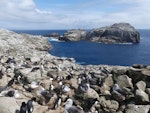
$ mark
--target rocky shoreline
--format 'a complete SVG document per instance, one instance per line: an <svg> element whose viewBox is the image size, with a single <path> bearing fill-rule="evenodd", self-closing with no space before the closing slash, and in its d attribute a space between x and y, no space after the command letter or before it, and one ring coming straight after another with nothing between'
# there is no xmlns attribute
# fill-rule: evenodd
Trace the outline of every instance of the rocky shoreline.
<svg viewBox="0 0 150 113"><path fill-rule="evenodd" d="M1 49L0 54L0 113L16 113L20 111L23 103L26 103L34 97L37 98L33 104L34 109L32 113L63 113L68 109L65 104L68 98L74 101L74 107L75 107L87 113L148 113L150 110L150 66L142 65L137 64L130 67L120 66L96 65L89 65L83 66L75 63L73 59L67 58L61 58L54 56L50 55L47 51L51 47L46 38L42 37L35 36L22 34L17 34L8 30L0 29L0 45Z"/></svg>

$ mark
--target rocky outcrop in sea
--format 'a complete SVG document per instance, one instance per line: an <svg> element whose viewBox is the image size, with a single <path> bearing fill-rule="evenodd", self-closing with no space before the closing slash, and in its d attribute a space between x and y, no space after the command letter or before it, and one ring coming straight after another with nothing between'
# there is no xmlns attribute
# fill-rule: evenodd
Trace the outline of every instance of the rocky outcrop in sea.
<svg viewBox="0 0 150 113"><path fill-rule="evenodd" d="M69 30L65 33L63 34L65 35L61 36L58 38L58 34L57 36L55 35L53 36L53 34L45 35L43 36L52 36L56 38L62 41L77 41L84 40L92 42L107 43L139 43L140 41L140 35L138 31L136 31L136 29L128 23L118 23L114 24L110 26L103 27L95 29L93 29L88 32L86 30L80 29Z"/></svg>
<svg viewBox="0 0 150 113"><path fill-rule="evenodd" d="M75 29L71 30L68 30L66 34L65 32L63 36L59 38L59 40L66 41L76 41L85 40L85 38L87 34L86 30L80 29Z"/></svg>
<svg viewBox="0 0 150 113"><path fill-rule="evenodd" d="M117 24L113 24L112 26L103 27L98 29L94 29L90 31L87 35L87 38L86 39L93 42L111 43L139 43L140 41L140 34L136 31L134 27L127 23L115 23Z"/></svg>
<svg viewBox="0 0 150 113"><path fill-rule="evenodd" d="M130 67L119 66L97 65L80 65L74 62L73 58L62 58L50 55L46 50L50 45L45 38L37 36L26 35L22 35L6 30L0 29L0 42L0 46L4 48L0 52L0 113L12 113L29 110L30 108L34 108L32 113L70 113L69 110L76 110L76 113L140 113L149 113L150 109L150 66L144 65L140 65L136 64ZM9 52L9 48L15 51ZM14 40L14 42L10 41Z"/></svg>

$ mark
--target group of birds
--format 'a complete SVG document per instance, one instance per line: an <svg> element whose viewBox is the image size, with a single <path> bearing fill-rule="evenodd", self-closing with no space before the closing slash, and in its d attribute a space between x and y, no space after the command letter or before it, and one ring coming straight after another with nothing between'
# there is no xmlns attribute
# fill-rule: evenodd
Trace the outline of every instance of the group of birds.
<svg viewBox="0 0 150 113"><path fill-rule="evenodd" d="M19 94L18 90L9 90L14 83L17 84L21 85L27 92L31 92L31 93L36 96L32 98L26 103L24 102L23 101L20 107L20 110L16 110L16 113L32 113L34 108L33 103L34 101L38 103L38 104L45 105L49 106L49 109L53 109L54 110L58 108L60 106L62 106L62 103L65 102L65 106L64 109L65 113L84 113L82 107L78 107L73 105L74 102L73 97L75 95L76 90L79 90L81 94L82 93L84 94L85 93L92 87L96 86L100 87L103 85L104 79L108 76L103 76L97 75L93 73L86 74L86 72L77 76L75 76L72 74L65 76L60 76L54 77L48 74L47 77L49 78L47 78L50 82L49 87L47 88L42 85L41 82L37 82L33 81L32 83L28 83L25 77L23 76L22 75L18 69L14 69L14 73L15 73L14 77L10 80L6 86L2 87L0 87L0 96L6 96L18 98L20 94ZM127 90L120 88L118 84L114 84L114 86L112 88L112 94L113 98L120 100L125 100L125 95L127 95L131 93L130 90L128 93ZM36 66L32 68L31 73L32 72L33 72L40 69L41 67ZM8 58L7 63L15 64L15 63L14 59L9 59ZM105 69L99 69L106 75L110 73L111 72L109 72L104 68ZM75 80L74 79L78 80L76 81L77 87L73 86L71 80ZM90 107L89 109L98 102L97 100L93 99L94 101ZM55 67L57 68L53 70L61 71L61 68L59 67ZM25 65L25 68L31 68L28 64ZM30 62L30 59L26 59L26 60ZM44 71L44 67L42 64L42 68ZM1 73L0 71L0 75L1 77ZM70 94L70 92L72 93L74 94ZM89 103L91 103L90 101L89 99ZM93 112L96 113L96 112L97 111ZM64 98L65 96L65 100Z"/></svg>
<svg viewBox="0 0 150 113"><path fill-rule="evenodd" d="M22 103L20 109L21 110L16 110L16 113L32 113L34 109L33 104L34 101L36 101L36 98L34 97L30 99L27 103L23 102Z"/></svg>

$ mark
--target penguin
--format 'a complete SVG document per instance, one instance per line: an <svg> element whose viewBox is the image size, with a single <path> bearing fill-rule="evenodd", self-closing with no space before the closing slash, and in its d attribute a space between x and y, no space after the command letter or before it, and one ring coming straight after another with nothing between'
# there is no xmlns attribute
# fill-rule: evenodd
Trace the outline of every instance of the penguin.
<svg viewBox="0 0 150 113"><path fill-rule="evenodd" d="M27 113L27 104L24 102L22 102L22 104L20 108L20 113Z"/></svg>
<svg viewBox="0 0 150 113"><path fill-rule="evenodd" d="M45 91L41 91L41 95L45 98L45 102L48 103L51 98L53 95L54 94L52 94L47 90L43 90Z"/></svg>
<svg viewBox="0 0 150 113"><path fill-rule="evenodd" d="M12 79L8 82L7 87L11 87L12 86L14 82L14 78Z"/></svg>
<svg viewBox="0 0 150 113"><path fill-rule="evenodd" d="M59 95L56 100L54 104L54 105L53 109L57 109L61 104L62 100L61 95Z"/></svg>
<svg viewBox="0 0 150 113"><path fill-rule="evenodd" d="M16 110L15 113L20 113L20 111L18 110Z"/></svg>
<svg viewBox="0 0 150 113"><path fill-rule="evenodd" d="M27 109L28 113L32 113L34 109L33 105L33 101L36 101L36 98L34 97L30 99L27 103Z"/></svg>
<svg viewBox="0 0 150 113"><path fill-rule="evenodd" d="M14 90L12 90L8 91L8 93L4 96L13 97L15 93L15 91Z"/></svg>

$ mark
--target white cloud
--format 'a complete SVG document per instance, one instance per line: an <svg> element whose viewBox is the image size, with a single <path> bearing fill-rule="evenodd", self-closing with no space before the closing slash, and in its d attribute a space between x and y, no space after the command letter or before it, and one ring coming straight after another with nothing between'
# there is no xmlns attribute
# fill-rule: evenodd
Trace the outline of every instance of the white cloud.
<svg viewBox="0 0 150 113"><path fill-rule="evenodd" d="M114 7L119 7L118 10L110 11L108 11L109 6L107 5L105 11L105 7L104 5L102 10L101 7L102 5L98 8L100 1L96 0L96 2L87 0L89 3L83 4L78 4L78 7L80 10L75 9L71 10L59 10L52 10L54 11L40 9L37 7L33 0L0 0L0 27L3 27L13 29L54 29L75 28L89 28L105 26L117 22L128 22L130 23L137 28L149 28L150 24L149 19L150 21L150 9L149 7L150 1L146 0L137 0L133 1L127 0L111 0L108 2L112 2L108 5L114 5ZM94 9L94 6L99 9ZM91 6L90 8L90 4L92 4ZM65 9L67 9L66 6ZM103 3L105 2L104 0Z"/></svg>

